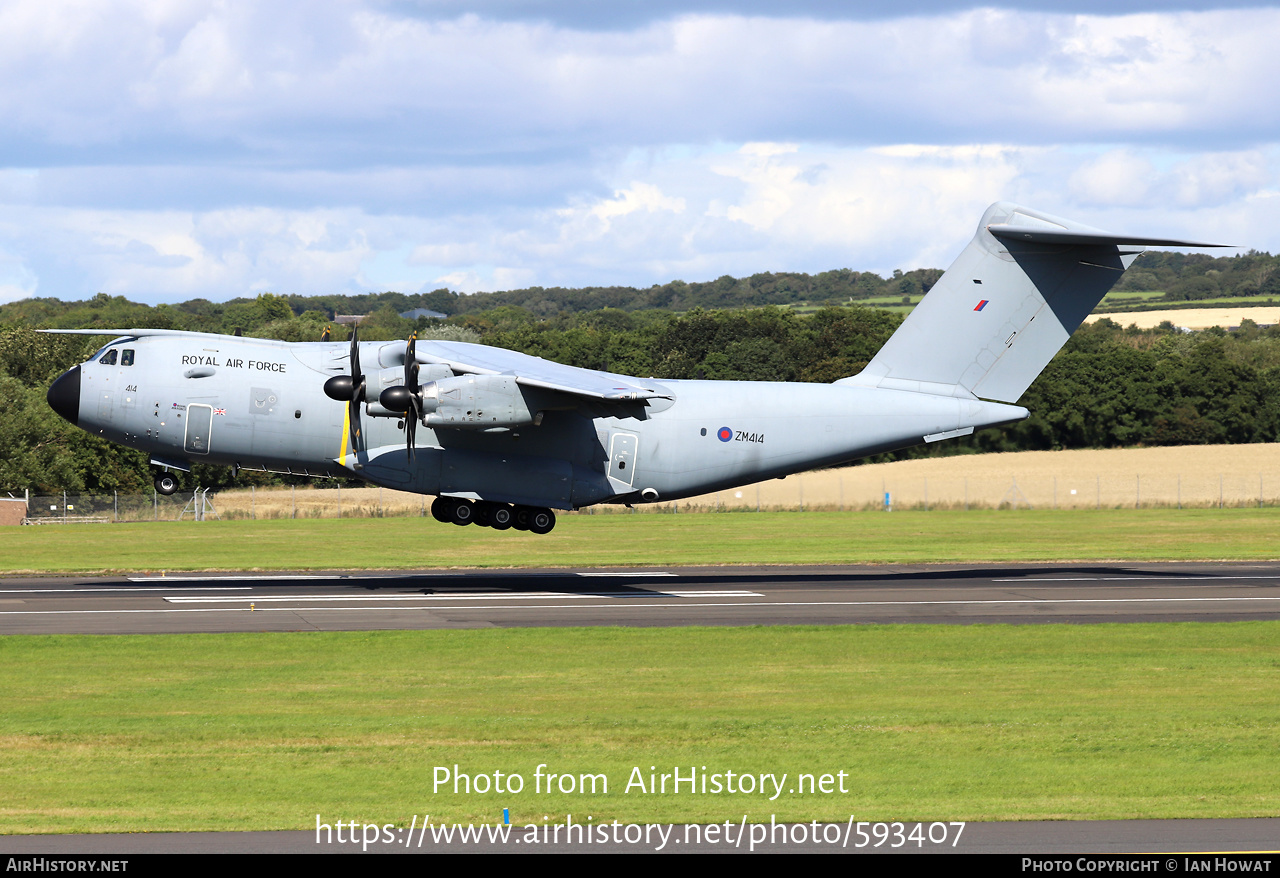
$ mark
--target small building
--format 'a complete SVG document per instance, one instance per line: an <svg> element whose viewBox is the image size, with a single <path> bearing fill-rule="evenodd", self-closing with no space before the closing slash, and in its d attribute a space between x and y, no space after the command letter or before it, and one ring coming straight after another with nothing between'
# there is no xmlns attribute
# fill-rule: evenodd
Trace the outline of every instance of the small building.
<svg viewBox="0 0 1280 878"><path fill-rule="evenodd" d="M27 515L28 504L26 498L0 497L0 526L11 525L20 525L24 523Z"/></svg>
<svg viewBox="0 0 1280 878"><path fill-rule="evenodd" d="M360 324L368 315L345 315L335 314L334 322L338 324L351 326Z"/></svg>
<svg viewBox="0 0 1280 878"><path fill-rule="evenodd" d="M398 314L402 318L416 321L422 318L436 319L441 320L447 319L448 315L434 310L423 308L418 308Z"/></svg>

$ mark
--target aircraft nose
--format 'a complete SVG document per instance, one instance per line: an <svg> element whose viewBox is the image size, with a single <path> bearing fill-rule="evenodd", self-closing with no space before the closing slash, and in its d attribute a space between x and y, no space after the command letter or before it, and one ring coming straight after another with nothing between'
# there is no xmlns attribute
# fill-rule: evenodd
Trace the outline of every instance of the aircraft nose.
<svg viewBox="0 0 1280 878"><path fill-rule="evenodd" d="M51 386L47 394L47 400L52 409L58 414L73 425L78 425L81 387L81 367L77 365L57 378Z"/></svg>

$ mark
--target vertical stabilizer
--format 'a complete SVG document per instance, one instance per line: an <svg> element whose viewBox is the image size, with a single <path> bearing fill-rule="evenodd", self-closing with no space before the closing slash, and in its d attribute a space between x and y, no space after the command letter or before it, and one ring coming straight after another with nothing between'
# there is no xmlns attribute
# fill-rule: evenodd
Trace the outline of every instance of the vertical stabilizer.
<svg viewBox="0 0 1280 878"><path fill-rule="evenodd" d="M987 209L971 242L862 372L838 382L1015 403L1075 330L1147 245L1209 247L1221 245L1116 235L1002 201Z"/></svg>

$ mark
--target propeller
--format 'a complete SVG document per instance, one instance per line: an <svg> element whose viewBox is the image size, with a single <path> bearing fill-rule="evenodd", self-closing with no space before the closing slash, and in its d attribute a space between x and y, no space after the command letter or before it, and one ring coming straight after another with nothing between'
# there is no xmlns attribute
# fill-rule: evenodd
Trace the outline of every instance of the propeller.
<svg viewBox="0 0 1280 878"><path fill-rule="evenodd" d="M422 406L421 387L418 379L420 366L416 360L416 332L409 336L406 349L404 385L388 388L381 393L379 400L383 407L393 411L406 412L405 424L408 456L411 461L414 456L416 427L422 416Z"/></svg>
<svg viewBox="0 0 1280 878"><path fill-rule="evenodd" d="M321 338L321 342L326 342L330 341L331 337L331 326L327 325L326 326L323 331Z"/></svg>
<svg viewBox="0 0 1280 878"><path fill-rule="evenodd" d="M324 386L325 394L336 401L348 401L349 413L350 443L353 451L358 449L361 436L360 423L360 405L366 398L366 384L365 377L361 371L359 359L358 328L353 327L351 335L351 344L349 356L350 368L350 375L336 375L327 380Z"/></svg>

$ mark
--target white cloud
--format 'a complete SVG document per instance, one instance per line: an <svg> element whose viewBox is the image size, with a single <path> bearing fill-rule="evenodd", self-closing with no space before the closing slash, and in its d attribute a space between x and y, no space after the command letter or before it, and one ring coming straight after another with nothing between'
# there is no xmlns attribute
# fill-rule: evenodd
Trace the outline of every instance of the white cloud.
<svg viewBox="0 0 1280 878"><path fill-rule="evenodd" d="M875 269L945 264L964 241L985 204L1004 197L1101 226L1236 240L1263 249L1280 249L1274 218L1280 119L1267 104L1280 67L1271 36L1280 30L1280 8L1101 16L979 9L897 18L699 14L642 17L635 26L592 31L514 17L409 15L399 4L316 0L256 4L241 0L15 0L0 7L0 108L7 134L0 146L0 294L78 297L102 290L149 300L246 295L257 291L346 292L397 284L485 289L528 284L649 283L769 270Z"/></svg>
<svg viewBox="0 0 1280 878"><path fill-rule="evenodd" d="M0 10L0 110L12 132L28 143L51 142L81 154L92 147L128 145L172 158L192 152L225 156L265 156L292 167L416 156L649 144L753 140L975 142L992 140L1104 142L1149 133L1190 144L1225 125L1275 138L1280 117L1259 110L1258 89L1280 73L1271 35L1280 30L1280 10L1271 8L1110 16L1045 14L983 9L901 19L865 20L689 15L650 22L629 30L602 32L466 16L446 20L401 16L394 5L292 0L264 5L240 0L118 0L113 4L15 0Z"/></svg>

